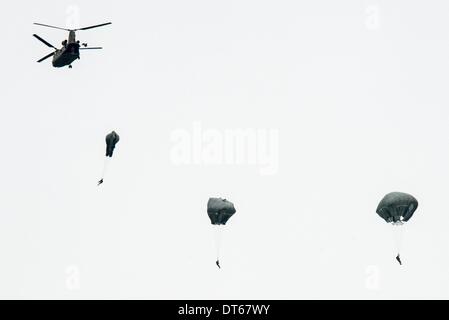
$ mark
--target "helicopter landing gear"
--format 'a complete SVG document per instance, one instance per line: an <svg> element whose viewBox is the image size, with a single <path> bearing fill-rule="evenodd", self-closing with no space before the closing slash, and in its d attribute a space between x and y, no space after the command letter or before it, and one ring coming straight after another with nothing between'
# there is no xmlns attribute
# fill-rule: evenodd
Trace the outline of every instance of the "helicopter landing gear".
<svg viewBox="0 0 449 320"><path fill-rule="evenodd" d="M72 65L70 65L67 67L71 69L72 67Z"/></svg>

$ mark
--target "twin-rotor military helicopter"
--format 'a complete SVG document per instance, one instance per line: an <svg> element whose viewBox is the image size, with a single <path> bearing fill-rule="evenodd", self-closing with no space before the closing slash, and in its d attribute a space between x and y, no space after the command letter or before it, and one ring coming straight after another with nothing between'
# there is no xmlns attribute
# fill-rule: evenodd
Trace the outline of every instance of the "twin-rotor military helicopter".
<svg viewBox="0 0 449 320"><path fill-rule="evenodd" d="M72 69L72 62L80 58L80 50L95 49L102 49L102 47L88 47L87 43L80 44L80 41L76 40L75 32L77 31L86 30L99 27L104 26L111 24L111 22L107 22L109 23L105 23L82 28L72 29L63 28L39 23L35 23L33 24L48 27L62 30L69 31L68 39L62 41L63 48L59 49L54 46L36 34L32 35L49 47L55 49L55 51L45 56L36 62L41 62L45 60L50 57L53 57L52 62L53 67L59 68L66 66Z"/></svg>

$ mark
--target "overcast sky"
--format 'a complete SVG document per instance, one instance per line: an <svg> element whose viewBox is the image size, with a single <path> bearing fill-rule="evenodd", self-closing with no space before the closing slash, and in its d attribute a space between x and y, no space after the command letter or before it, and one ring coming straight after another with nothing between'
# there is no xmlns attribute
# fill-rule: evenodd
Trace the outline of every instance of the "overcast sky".
<svg viewBox="0 0 449 320"><path fill-rule="evenodd" d="M0 15L2 41L0 113L1 153L0 180L0 297L42 299L116 298L159 299L356 299L449 298L449 209L447 205L449 181L449 114L447 89L449 66L449 4L445 0L419 1L348 1L173 0L157 1L18 1L4 3ZM375 213L378 202L391 190L412 193L419 201L418 210L404 228L403 267L397 264L392 228ZM58 48L68 32L32 25L37 22L64 27L81 27L111 21L112 25L76 33L79 40L105 49L82 52L72 69L51 67L51 60L35 63L52 50L31 36L35 32ZM224 229L220 271L216 266L212 228L206 212L208 197L223 197L233 202L237 210ZM106 134L114 130L121 136L102 186L96 187L103 168ZM244 133L251 137L243 147L230 138Z"/></svg>

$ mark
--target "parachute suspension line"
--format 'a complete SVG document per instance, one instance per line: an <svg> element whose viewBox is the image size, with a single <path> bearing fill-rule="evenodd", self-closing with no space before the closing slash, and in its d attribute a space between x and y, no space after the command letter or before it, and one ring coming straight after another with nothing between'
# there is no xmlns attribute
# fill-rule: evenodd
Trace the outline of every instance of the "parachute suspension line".
<svg viewBox="0 0 449 320"><path fill-rule="evenodd" d="M106 174L107 169L110 162L110 160L111 158L106 156L104 160L103 172L102 173L101 179L104 179Z"/></svg>
<svg viewBox="0 0 449 320"><path fill-rule="evenodd" d="M213 225L214 231L214 235L216 251L216 258L218 262L220 259L220 253L222 237L222 226L218 225Z"/></svg>
<svg viewBox="0 0 449 320"><path fill-rule="evenodd" d="M403 228L404 222L400 221L393 223L395 243L396 245L396 250L399 257L401 250L402 252L403 233Z"/></svg>

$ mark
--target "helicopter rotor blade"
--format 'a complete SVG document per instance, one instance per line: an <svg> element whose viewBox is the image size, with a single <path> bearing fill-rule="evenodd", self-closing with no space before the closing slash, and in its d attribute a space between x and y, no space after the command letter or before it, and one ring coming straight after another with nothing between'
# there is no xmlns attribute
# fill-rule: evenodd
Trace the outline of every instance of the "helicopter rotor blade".
<svg viewBox="0 0 449 320"><path fill-rule="evenodd" d="M54 52L51 53L38 60L37 62L39 62L39 63L54 55L56 53Z"/></svg>
<svg viewBox="0 0 449 320"><path fill-rule="evenodd" d="M79 48L79 50L83 50L96 49L104 49L101 47L85 47L83 48Z"/></svg>
<svg viewBox="0 0 449 320"><path fill-rule="evenodd" d="M56 47L55 47L51 44L36 34L33 34L33 36L42 42L49 47L56 49Z"/></svg>
<svg viewBox="0 0 449 320"><path fill-rule="evenodd" d="M67 31L71 31L70 29L58 27L44 24L39 23L35 23L33 24L37 25L53 28Z"/></svg>
<svg viewBox="0 0 449 320"><path fill-rule="evenodd" d="M99 27L111 24L111 22L107 22L109 23L105 23L91 26L87 27L79 28L80 29L75 29L75 31L80 30L86 30Z"/></svg>

